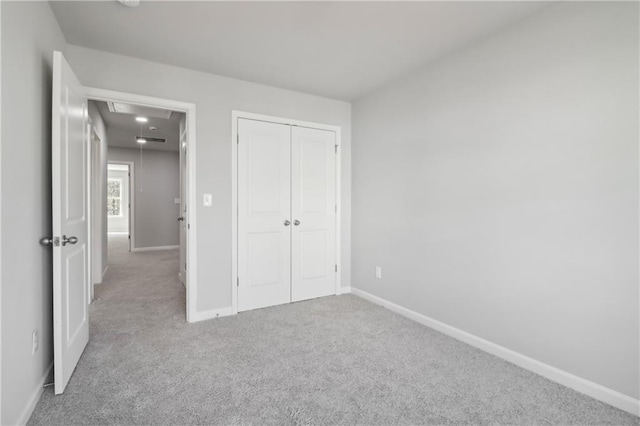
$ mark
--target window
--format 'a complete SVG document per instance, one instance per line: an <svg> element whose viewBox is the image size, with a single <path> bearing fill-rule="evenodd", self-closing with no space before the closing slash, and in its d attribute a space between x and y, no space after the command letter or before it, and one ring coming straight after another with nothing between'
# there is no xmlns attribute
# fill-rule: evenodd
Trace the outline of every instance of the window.
<svg viewBox="0 0 640 426"><path fill-rule="evenodd" d="M122 193L122 179L108 179L107 190L107 214L111 217L115 216L119 217L123 216L122 211L121 205Z"/></svg>

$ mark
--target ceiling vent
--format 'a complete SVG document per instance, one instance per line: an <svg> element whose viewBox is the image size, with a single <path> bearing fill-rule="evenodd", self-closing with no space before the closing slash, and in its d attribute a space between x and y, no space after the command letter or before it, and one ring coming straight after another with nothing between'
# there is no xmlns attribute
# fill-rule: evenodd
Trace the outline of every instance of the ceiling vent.
<svg viewBox="0 0 640 426"><path fill-rule="evenodd" d="M142 106L119 102L108 101L107 104L110 112L140 116L151 118L169 119L173 111L164 109L146 107Z"/></svg>
<svg viewBox="0 0 640 426"><path fill-rule="evenodd" d="M142 136L137 136L135 139L136 141L141 140L141 139L146 141L146 142L165 143L166 143L166 139L164 138L158 138Z"/></svg>

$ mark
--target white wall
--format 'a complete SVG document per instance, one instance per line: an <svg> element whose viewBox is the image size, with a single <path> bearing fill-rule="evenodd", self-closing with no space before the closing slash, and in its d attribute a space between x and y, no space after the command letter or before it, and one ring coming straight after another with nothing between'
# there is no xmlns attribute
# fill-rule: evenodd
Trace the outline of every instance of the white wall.
<svg viewBox="0 0 640 426"><path fill-rule="evenodd" d="M96 155L99 165L99 170L92 170L92 208L100 214L95 218L97 223L92 223L92 275L93 283L100 283L108 265L107 235L108 221L105 207L106 203L107 151L108 140L106 126L104 120L94 102L88 102L88 113L92 123L93 128L100 139L99 146L92 142L92 155Z"/></svg>
<svg viewBox="0 0 640 426"><path fill-rule="evenodd" d="M639 385L638 202L638 63L638 3L558 3L522 22L443 59L423 71L357 101L353 106L353 286L435 319L637 399ZM375 265L383 266L382 281L374 278Z"/></svg>
<svg viewBox="0 0 640 426"><path fill-rule="evenodd" d="M351 197L350 150L350 121L351 107L348 103L189 70L69 45L68 59L81 81L88 86L196 103L197 109L197 162L196 191L198 203L196 228L198 257L197 282L198 312L231 307L231 152L232 110L237 110L341 126L343 138L342 157L342 221L343 225L342 246L342 282L346 287L350 282L350 201ZM203 207L201 202L204 192L213 194L213 207Z"/></svg>
<svg viewBox="0 0 640 426"><path fill-rule="evenodd" d="M142 165L140 161L140 150L124 148L108 147L108 161L134 162L133 197L134 211L133 244L132 249L165 246L179 246L179 204L175 204L175 199L179 197L179 152L152 150L144 150L142 156Z"/></svg>
<svg viewBox="0 0 640 426"><path fill-rule="evenodd" d="M13 424L26 420L38 398L52 362L52 291L51 248L39 246L38 239L51 234L51 100L52 50L65 50L65 41L47 2L1 2L2 62L2 145L1 172L2 284L2 328L1 333L2 345L1 368L2 424ZM40 340L39 350L33 356L31 352L31 335L33 330L39 330Z"/></svg>

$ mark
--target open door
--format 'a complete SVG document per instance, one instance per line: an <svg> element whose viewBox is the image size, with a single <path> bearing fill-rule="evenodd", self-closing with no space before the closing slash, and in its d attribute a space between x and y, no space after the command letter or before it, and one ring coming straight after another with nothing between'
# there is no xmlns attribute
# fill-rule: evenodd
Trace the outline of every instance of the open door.
<svg viewBox="0 0 640 426"><path fill-rule="evenodd" d="M89 261L87 195L87 150L88 146L87 121L87 98L84 89L61 52L55 51L53 61L52 134L52 219L53 237L49 240L53 246L53 303L54 325L54 366L55 394L62 394L88 342L89 336L88 306L89 272Z"/></svg>

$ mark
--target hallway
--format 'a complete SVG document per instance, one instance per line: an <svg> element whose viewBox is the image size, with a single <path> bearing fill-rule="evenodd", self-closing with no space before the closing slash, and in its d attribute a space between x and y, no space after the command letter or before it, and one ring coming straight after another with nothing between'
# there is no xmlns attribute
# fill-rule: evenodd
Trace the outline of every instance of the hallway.
<svg viewBox="0 0 640 426"><path fill-rule="evenodd" d="M95 287L95 300L90 306L90 340L64 394L58 397L54 396L52 386L46 389L30 420L30 424L61 424L78 423L91 424L108 422L129 423L134 420L130 417L122 417L126 412L133 413L144 409L146 402L157 397L152 388L171 386L170 380L181 380L172 373L181 363L180 357L166 357L169 352L181 352L183 347L178 338L192 339L194 335L182 333L188 326L185 319L185 288L178 279L178 250L169 250L138 252L127 252L127 237L123 235L109 235L109 265L103 283Z"/></svg>

